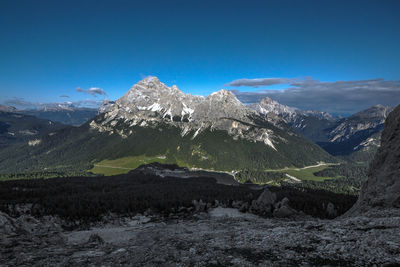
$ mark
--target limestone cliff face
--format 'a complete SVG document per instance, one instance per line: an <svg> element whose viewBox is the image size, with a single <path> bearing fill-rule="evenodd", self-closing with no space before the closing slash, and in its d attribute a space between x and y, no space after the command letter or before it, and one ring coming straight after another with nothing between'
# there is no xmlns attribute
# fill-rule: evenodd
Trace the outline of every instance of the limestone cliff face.
<svg viewBox="0 0 400 267"><path fill-rule="evenodd" d="M254 142L259 141L275 150L276 145L287 140L275 133L268 121L263 119L256 111L247 107L240 102L232 92L223 89L213 93L205 98L201 96L194 96L181 91L175 86L169 87L164 84L156 77L148 77L136 84L122 97L114 103L105 102L99 111L104 114L104 118L100 121L94 120L90 122L91 127L102 131L115 132L114 127L119 121L123 121L128 126L150 127L162 123L175 126L181 129L181 136L191 134L193 139L201 132L207 129L214 129L226 131L231 136L235 139L242 139ZM286 131L291 135L298 135L286 126L282 126L283 122L282 119L272 125ZM129 130L120 134L124 137L130 136L134 132ZM262 122L257 124L257 119Z"/></svg>
<svg viewBox="0 0 400 267"><path fill-rule="evenodd" d="M348 213L348 215L358 214L369 210L373 208L400 208L400 104L389 115L385 123L385 128L381 137L381 145L372 163L371 163L367 182L363 185L359 199L352 209Z"/></svg>

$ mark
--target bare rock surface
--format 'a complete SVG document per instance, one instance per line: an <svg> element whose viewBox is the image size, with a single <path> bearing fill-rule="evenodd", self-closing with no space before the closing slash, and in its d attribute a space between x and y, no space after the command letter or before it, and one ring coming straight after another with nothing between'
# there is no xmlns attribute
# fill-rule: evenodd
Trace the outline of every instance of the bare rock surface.
<svg viewBox="0 0 400 267"><path fill-rule="evenodd" d="M347 213L349 215L362 213L372 209L400 208L400 106L397 106L394 111L390 113L385 123L385 128L381 137L381 145L373 161L370 166L367 182L362 187L359 199L352 209Z"/></svg>
<svg viewBox="0 0 400 267"><path fill-rule="evenodd" d="M367 213L362 216L335 220L310 220L266 219L253 215L241 213L233 209L225 209L220 207L189 219L159 220L146 216L138 216L119 221L119 223L99 225L85 230L64 231L49 220L23 220L0 214L0 218L4 225L14 225L6 232L2 232L0 242L0 266L290 266L343 266L396 265L400 264L400 240L398 233L400 222L400 214L398 210ZM32 232L24 230L35 226L36 230Z"/></svg>
<svg viewBox="0 0 400 267"><path fill-rule="evenodd" d="M192 135L193 140L200 133L207 129L224 130L235 139L242 139L262 142L266 145L276 150L275 145L285 140L271 129L266 127L266 125L257 123L255 118L261 119L258 113L254 110L243 105L232 92L223 89L213 93L206 97L192 95L183 93L176 85L168 87L155 77L147 77L136 84L122 97L114 103L105 102L99 110L103 115L102 120L94 120L90 122L91 127L100 131L114 133L115 131L114 127L119 121L123 121L126 126L153 127L161 123L165 123L180 128L182 136ZM135 132L131 130L116 132L125 138ZM292 130L291 135L297 135ZM279 122L274 124L279 127Z"/></svg>

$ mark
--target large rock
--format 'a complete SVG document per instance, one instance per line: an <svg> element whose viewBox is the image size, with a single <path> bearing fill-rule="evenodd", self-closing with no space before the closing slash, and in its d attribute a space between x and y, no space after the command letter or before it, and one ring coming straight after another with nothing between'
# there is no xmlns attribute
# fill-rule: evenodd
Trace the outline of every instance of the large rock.
<svg viewBox="0 0 400 267"><path fill-rule="evenodd" d="M289 206L289 199L285 197L279 202L275 204L275 208L273 213L274 217L283 218L290 217L297 214L296 210L295 210Z"/></svg>
<svg viewBox="0 0 400 267"><path fill-rule="evenodd" d="M400 104L389 115L385 123L385 128L381 137L381 145L370 167L367 180L362 187L358 201L350 210L346 215L353 215L365 212L373 208L383 209L388 208L400 208Z"/></svg>
<svg viewBox="0 0 400 267"><path fill-rule="evenodd" d="M259 214L268 215L272 214L274 203L275 205L276 199L276 194L265 188L265 189L262 194L258 197L258 199L253 201L250 209L254 212Z"/></svg>

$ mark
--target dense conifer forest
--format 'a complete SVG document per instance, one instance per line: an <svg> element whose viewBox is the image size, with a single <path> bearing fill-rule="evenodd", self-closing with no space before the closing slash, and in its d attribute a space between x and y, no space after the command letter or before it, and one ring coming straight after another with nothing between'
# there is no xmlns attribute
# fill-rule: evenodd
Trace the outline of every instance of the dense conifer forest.
<svg viewBox="0 0 400 267"><path fill-rule="evenodd" d="M178 212L183 207L193 211L193 200L202 201L211 205L218 203L230 207L236 200L250 203L260 195L263 190L253 190L247 185L232 186L217 184L213 178L201 177L183 179L179 178L161 178L154 175L131 174L108 177L76 177L45 179L13 180L1 182L0 191L0 209L9 213L16 212L18 206L22 204L32 204L29 212L36 216L49 215L57 215L65 219L78 220L86 222L99 220L104 215L110 212L123 215L133 215L147 211L151 211L164 216ZM333 203L339 214L343 213L353 205L356 199L355 197L336 194L322 190L300 189L289 187L270 187L270 190L277 194L277 199L289 198L292 207L310 215L325 218L329 217L326 208L329 202Z"/></svg>

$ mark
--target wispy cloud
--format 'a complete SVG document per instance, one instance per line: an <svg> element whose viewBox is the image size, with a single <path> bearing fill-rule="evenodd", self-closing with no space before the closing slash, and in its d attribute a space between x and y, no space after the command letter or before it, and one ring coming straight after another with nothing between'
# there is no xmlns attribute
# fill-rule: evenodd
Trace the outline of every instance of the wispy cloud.
<svg viewBox="0 0 400 267"><path fill-rule="evenodd" d="M225 85L235 87L247 86L252 87L267 86L279 84L290 84L299 80L295 79L285 78L267 78L249 79L243 78L245 79L237 79Z"/></svg>
<svg viewBox="0 0 400 267"><path fill-rule="evenodd" d="M400 104L400 81L379 79L346 81L323 82L309 78L304 80L297 80L290 83L291 87L283 90L272 90L266 89L255 92L246 92L238 90L232 90L241 101L245 103L252 103L257 102L267 96L283 104L303 109L308 109L325 111L338 114L351 114L374 105L379 104L393 106Z"/></svg>
<svg viewBox="0 0 400 267"><path fill-rule="evenodd" d="M66 95L61 95L58 97L65 98L70 98L70 96Z"/></svg>
<svg viewBox="0 0 400 267"><path fill-rule="evenodd" d="M102 95L107 95L105 91L103 89L96 87L92 87L88 89L83 89L79 87L77 88L76 89L77 92L85 93L89 94L93 96Z"/></svg>

